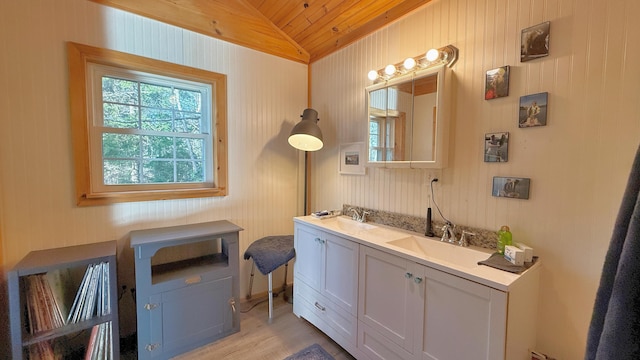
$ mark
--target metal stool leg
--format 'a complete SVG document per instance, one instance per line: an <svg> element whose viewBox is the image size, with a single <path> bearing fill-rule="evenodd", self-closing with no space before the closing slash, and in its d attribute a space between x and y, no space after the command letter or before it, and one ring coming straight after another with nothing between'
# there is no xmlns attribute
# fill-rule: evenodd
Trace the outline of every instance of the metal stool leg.
<svg viewBox="0 0 640 360"><path fill-rule="evenodd" d="M284 282L282 288L283 296L283 300L286 302L288 302L288 297L286 293L287 283L288 264L288 261L285 265Z"/></svg>
<svg viewBox="0 0 640 360"><path fill-rule="evenodd" d="M250 275L249 289L246 299L251 299L252 295L252 288L254 276L255 263L253 260L252 265L252 267Z"/></svg>
<svg viewBox="0 0 640 360"><path fill-rule="evenodd" d="M268 275L268 283L269 307L269 320L270 322L273 316L273 299L272 280L272 273L271 271Z"/></svg>

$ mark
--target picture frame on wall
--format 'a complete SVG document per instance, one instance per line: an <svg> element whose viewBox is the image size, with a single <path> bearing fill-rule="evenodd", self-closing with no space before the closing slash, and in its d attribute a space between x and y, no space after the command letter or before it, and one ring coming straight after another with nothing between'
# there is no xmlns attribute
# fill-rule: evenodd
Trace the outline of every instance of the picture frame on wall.
<svg viewBox="0 0 640 360"><path fill-rule="evenodd" d="M493 177L492 195L495 197L501 197L521 199L529 199L530 187L530 178L508 177Z"/></svg>
<svg viewBox="0 0 640 360"><path fill-rule="evenodd" d="M520 97L519 110L519 118L518 122L520 128L534 127L539 126L547 126L548 102L548 92L543 92L541 93L533 94Z"/></svg>
<svg viewBox="0 0 640 360"><path fill-rule="evenodd" d="M366 169L364 165L365 161L364 152L364 142L358 142L354 143L340 144L340 154L339 173L345 175L365 175Z"/></svg>
<svg viewBox="0 0 640 360"><path fill-rule="evenodd" d="M484 145L485 143L484 154L484 162L508 162L508 156L509 132L498 132L496 133L489 133L485 134Z"/></svg>
<svg viewBox="0 0 640 360"><path fill-rule="evenodd" d="M485 82L485 100L490 100L502 97L508 96L509 92L509 83L510 65L500 67L486 71Z"/></svg>
<svg viewBox="0 0 640 360"><path fill-rule="evenodd" d="M549 54L550 28L550 22L548 21L522 30L521 37L521 57L520 55L521 62L524 62L548 56Z"/></svg>

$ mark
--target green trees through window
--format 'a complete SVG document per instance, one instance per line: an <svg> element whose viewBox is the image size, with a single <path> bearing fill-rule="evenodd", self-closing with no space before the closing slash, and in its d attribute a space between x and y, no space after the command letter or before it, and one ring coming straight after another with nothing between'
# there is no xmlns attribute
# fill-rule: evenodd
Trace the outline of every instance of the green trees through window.
<svg viewBox="0 0 640 360"><path fill-rule="evenodd" d="M103 177L105 185L152 183L164 183L205 182L205 148L204 139L196 136L208 133L208 127L203 124L202 104L203 92L106 76L102 76L103 133L102 138L103 168ZM142 134L119 134L116 129L138 129Z"/></svg>

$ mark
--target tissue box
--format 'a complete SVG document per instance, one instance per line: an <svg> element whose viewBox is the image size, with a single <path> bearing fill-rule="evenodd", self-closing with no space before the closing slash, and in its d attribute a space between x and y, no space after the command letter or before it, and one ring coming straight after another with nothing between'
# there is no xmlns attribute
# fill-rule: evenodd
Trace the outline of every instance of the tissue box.
<svg viewBox="0 0 640 360"><path fill-rule="evenodd" d="M525 257L524 251L515 246L510 245L506 245L505 248L504 258L510 262L515 265L520 266L524 265L524 255Z"/></svg>
<svg viewBox="0 0 640 360"><path fill-rule="evenodd" d="M532 262L533 260L533 248L521 243L516 243L515 246L524 251L524 262Z"/></svg>

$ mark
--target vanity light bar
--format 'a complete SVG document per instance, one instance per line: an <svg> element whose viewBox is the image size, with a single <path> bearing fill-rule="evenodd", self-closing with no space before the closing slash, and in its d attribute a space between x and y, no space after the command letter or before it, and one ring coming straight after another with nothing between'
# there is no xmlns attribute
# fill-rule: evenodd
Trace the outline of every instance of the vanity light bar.
<svg viewBox="0 0 640 360"><path fill-rule="evenodd" d="M414 57L410 57L399 63L387 65L385 68L378 70L370 70L367 77L372 81L376 82L389 80L397 76L401 76L410 72L444 64L449 67L452 67L457 60L459 50L451 44L437 49L431 49L425 53Z"/></svg>

